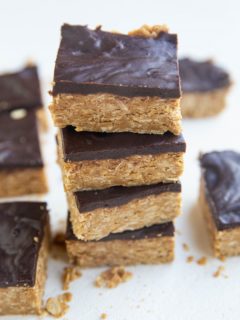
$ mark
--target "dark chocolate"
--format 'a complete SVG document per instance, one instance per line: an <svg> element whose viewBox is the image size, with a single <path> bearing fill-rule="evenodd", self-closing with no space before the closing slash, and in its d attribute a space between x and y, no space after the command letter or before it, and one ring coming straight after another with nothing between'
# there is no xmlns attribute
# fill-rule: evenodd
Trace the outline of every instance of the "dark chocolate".
<svg viewBox="0 0 240 320"><path fill-rule="evenodd" d="M11 110L15 108L38 108L42 106L42 102L40 90L40 86L37 68L36 66L29 66L16 73L12 73L4 74L0 76L0 111Z"/></svg>
<svg viewBox="0 0 240 320"><path fill-rule="evenodd" d="M143 155L173 152L185 152L186 148L186 144L182 135L176 136L168 132L162 135L128 133L105 133L83 132L76 132L73 127L67 127L60 130L63 148L64 161L100 160L105 159L116 159L123 158L134 155Z"/></svg>
<svg viewBox="0 0 240 320"><path fill-rule="evenodd" d="M205 186L205 190L207 201L217 228L219 230L223 230L238 227L240 226L240 154L233 151L223 151L221 152L212 152L201 155L200 160L203 178Z"/></svg>
<svg viewBox="0 0 240 320"><path fill-rule="evenodd" d="M33 287L35 284L36 274L36 270L39 252L44 236L44 230L48 222L48 211L45 202L13 202L11 203L0 203L0 215L1 219L0 228L0 287L3 288L7 287L24 286Z"/></svg>
<svg viewBox="0 0 240 320"><path fill-rule="evenodd" d="M174 226L172 222L168 222L168 223L159 224L148 227L146 227L136 230L130 231L126 231L119 233L112 233L106 237L101 239L102 240L97 240L97 242L101 242L119 240L123 241L126 240L137 240L154 238L162 236L165 237L173 237L174 235ZM84 241L78 239L74 234L72 229L72 225L69 218L69 213L68 215L66 239L67 241L72 240L82 242ZM90 242L96 242L96 240L90 240L92 241L87 241Z"/></svg>
<svg viewBox="0 0 240 320"><path fill-rule="evenodd" d="M149 38L129 36L128 35L105 32L98 28L92 31L85 26L73 26L65 24L62 27L61 33L62 37L55 65L53 95L61 93L78 93L82 94L107 93L130 97L137 96L158 96L164 98L180 98L179 74L177 56L177 35L161 32L157 38Z"/></svg>
<svg viewBox="0 0 240 320"><path fill-rule="evenodd" d="M34 167L43 167L43 163L41 155L38 134L36 114L35 110L28 110L26 114L23 118L19 119L13 119L13 111L6 111L0 113L0 170L5 169L10 169Z"/></svg>
<svg viewBox="0 0 240 320"><path fill-rule="evenodd" d="M161 183L153 185L146 186L128 187L120 187L122 186L108 188L103 190L89 191L79 191L74 193L76 204L79 210L80 214L94 210L100 208L110 208L120 206L125 204L135 199L139 199L153 195L158 195L162 193L169 192L181 192L181 185L178 181L177 183Z"/></svg>
<svg viewBox="0 0 240 320"><path fill-rule="evenodd" d="M214 62L210 60L202 61L196 61L188 58L184 58L179 60L179 69L181 82L181 86L183 93L192 92L203 92L226 87L230 86L231 82L229 75L226 71L214 64Z"/></svg>

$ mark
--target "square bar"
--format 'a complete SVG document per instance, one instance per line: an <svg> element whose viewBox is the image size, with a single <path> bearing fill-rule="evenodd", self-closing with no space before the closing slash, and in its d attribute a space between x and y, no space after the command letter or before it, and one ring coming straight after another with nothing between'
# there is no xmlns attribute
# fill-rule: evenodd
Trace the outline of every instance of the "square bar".
<svg viewBox="0 0 240 320"><path fill-rule="evenodd" d="M177 55L177 34L169 34L165 26L146 27L129 35L102 31L100 27L92 30L85 26L75 26L64 24L61 31L62 37L56 61L54 76L53 97L53 102L50 108L55 125L60 128L72 125L78 131L109 132L126 132L162 134L169 131L178 136L181 132L181 120L179 74Z"/></svg>
<svg viewBox="0 0 240 320"><path fill-rule="evenodd" d="M114 266L119 265L152 264L156 264L169 262L174 259L174 226L172 222L146 227L138 230L112 234L107 237L97 241L86 241L79 240L74 236L70 220L68 220L66 243L67 251L71 262L82 267L96 267L106 265Z"/></svg>
<svg viewBox="0 0 240 320"><path fill-rule="evenodd" d="M0 315L17 314L41 314L42 308L42 299L45 287L49 238L49 218L46 203L40 202L15 202L11 203L0 203L0 218L1 216L0 230Z"/></svg>
<svg viewBox="0 0 240 320"><path fill-rule="evenodd" d="M81 191L73 193L68 193L68 199L70 214L70 219L72 223L73 231L76 237L81 240L98 240L108 236L111 233L119 233L128 230L133 230L140 229L146 226L169 222L175 219L181 213L181 183L160 183L155 185L132 187L114 187L98 191Z"/></svg>
<svg viewBox="0 0 240 320"><path fill-rule="evenodd" d="M216 115L224 109L226 104L226 98L232 83L229 74L223 69L214 64L213 60L197 61L187 58L179 59L179 68L183 95L181 101L181 109L183 117L194 118L208 117Z"/></svg>
<svg viewBox="0 0 240 320"><path fill-rule="evenodd" d="M27 65L22 69L13 73L7 73L0 75L0 112L5 111L10 111L14 109L35 109L37 114L38 120L44 132L48 127L47 118L46 113L43 107L40 84L37 66L33 65Z"/></svg>
<svg viewBox="0 0 240 320"><path fill-rule="evenodd" d="M47 192L47 186L43 162L40 149L36 115L36 111L28 109L14 109L16 110L0 112L0 197L6 197L37 193L43 193Z"/></svg>
<svg viewBox="0 0 240 320"><path fill-rule="evenodd" d="M240 255L240 154L233 151L222 151L220 152L212 152L201 155L200 159L200 163L202 171L202 176L200 192L200 206L210 232L215 256L220 257L225 256Z"/></svg>
<svg viewBox="0 0 240 320"><path fill-rule="evenodd" d="M131 186L155 184L161 182L177 182L183 170L183 157L186 147L185 141L182 136L176 136L170 133L162 135L152 135L128 133L99 133L81 132L77 133L72 127L68 127L59 130L58 139L59 161L62 169L65 191L73 191L103 189L115 186Z"/></svg>

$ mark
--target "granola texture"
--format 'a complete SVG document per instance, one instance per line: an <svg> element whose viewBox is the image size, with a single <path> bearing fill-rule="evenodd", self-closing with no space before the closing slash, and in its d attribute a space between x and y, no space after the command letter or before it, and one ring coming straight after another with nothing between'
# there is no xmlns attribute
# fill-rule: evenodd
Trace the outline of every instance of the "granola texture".
<svg viewBox="0 0 240 320"><path fill-rule="evenodd" d="M0 170L0 197L10 197L23 195L30 194L42 194L47 192L48 190L45 172L43 168L22 168L17 169L8 169L4 170L4 169Z"/></svg>
<svg viewBox="0 0 240 320"><path fill-rule="evenodd" d="M36 279L34 287L26 287L22 286L20 287L16 287L0 288L0 315L13 315L36 314L40 315L42 312L42 299L44 292L45 285L47 273L47 258L48 258L50 235L49 227L47 225L44 238L40 249L39 254L36 271Z"/></svg>
<svg viewBox="0 0 240 320"><path fill-rule="evenodd" d="M51 297L47 300L45 308L45 314L49 315L55 318L60 318L64 316L67 312L69 309L68 301L69 303L72 299L72 294L68 292L66 292L64 293L59 295L55 297Z"/></svg>
<svg viewBox="0 0 240 320"><path fill-rule="evenodd" d="M68 193L68 201L70 212L71 212L70 217L72 224L74 233L77 238L83 240L98 240L105 237L111 233L119 233L128 230L142 229L145 226L149 226L160 223L169 222L176 218L181 213L181 193L173 192L166 192L158 195L153 195L142 198L136 199L118 207L108 208L101 208L82 214L79 211L76 205L74 196L72 193Z"/></svg>
<svg viewBox="0 0 240 320"><path fill-rule="evenodd" d="M218 114L223 111L226 105L226 97L230 88L228 87L205 92L184 93L181 100L181 106L182 116L185 118L201 118L213 116Z"/></svg>
<svg viewBox="0 0 240 320"><path fill-rule="evenodd" d="M75 127L77 131L112 132L126 132L145 133L162 134L169 131L176 135L180 134L182 130L181 125L181 118L180 99L162 99L158 97L126 97L105 93L103 94L87 94L89 95L76 94L72 95L68 94L59 94L53 98L53 102L50 106L50 110L52 115L55 126L63 128L69 125Z"/></svg>
<svg viewBox="0 0 240 320"><path fill-rule="evenodd" d="M133 276L131 272L127 271L123 266L117 266L108 269L105 271L101 272L101 274L96 278L95 282L95 286L99 288L104 287L110 288L114 288L121 284L122 283L129 281L132 277Z"/></svg>
<svg viewBox="0 0 240 320"><path fill-rule="evenodd" d="M221 231L217 230L216 226L213 219L210 208L205 195L204 184L202 180L201 184L199 202L200 207L208 227L211 239L211 243L213 248L213 252L216 257L220 258L227 256L233 256L240 255L240 227L238 227Z"/></svg>
<svg viewBox="0 0 240 320"><path fill-rule="evenodd" d="M174 237L161 237L161 235L157 238L134 240L128 240L100 241L98 242L94 241L88 242L72 240L67 240L66 243L68 254L71 262L81 267L95 267L107 265L111 266L143 264L156 264L169 262L174 259Z"/></svg>
<svg viewBox="0 0 240 320"><path fill-rule="evenodd" d="M65 190L68 191L89 190L102 189L114 186L127 186L148 185L163 182L177 182L183 171L184 163L183 159L184 153L166 153L154 155L136 155L118 159L96 160L89 160L77 162L64 162L61 147L59 145L59 161L62 172Z"/></svg>

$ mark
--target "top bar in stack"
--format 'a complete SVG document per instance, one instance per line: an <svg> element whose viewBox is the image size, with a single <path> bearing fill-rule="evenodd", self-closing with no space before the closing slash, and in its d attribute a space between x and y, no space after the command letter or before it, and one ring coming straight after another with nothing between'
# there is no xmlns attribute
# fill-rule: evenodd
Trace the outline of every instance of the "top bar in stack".
<svg viewBox="0 0 240 320"><path fill-rule="evenodd" d="M62 37L55 67L53 93L53 102L50 108L56 126L62 128L71 125L78 131L111 132L126 132L162 134L168 131L178 136L181 132L181 114L179 102L180 98L179 73L177 55L177 34L169 34L165 26L145 27L127 35L102 31L100 27L92 31L85 26L73 26L64 24L62 28Z"/></svg>

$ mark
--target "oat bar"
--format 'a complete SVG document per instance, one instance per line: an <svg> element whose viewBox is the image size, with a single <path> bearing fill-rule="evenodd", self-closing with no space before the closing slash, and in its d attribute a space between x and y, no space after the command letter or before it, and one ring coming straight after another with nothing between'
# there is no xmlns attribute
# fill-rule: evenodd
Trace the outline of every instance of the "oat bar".
<svg viewBox="0 0 240 320"><path fill-rule="evenodd" d="M174 227L172 222L152 226L133 231L125 231L121 233L112 234L98 241L86 241L79 240L74 236L69 218L68 223L66 239L66 246L70 261L82 267L95 267L105 265L123 265L146 264L155 264L169 262L174 259Z"/></svg>
<svg viewBox="0 0 240 320"><path fill-rule="evenodd" d="M67 127L59 131L58 139L59 161L62 169L65 191L72 191L102 189L114 186L126 186L147 185L162 182L168 182L177 181L183 170L183 157L186 147L186 145L182 135L176 136L170 133L166 133L163 135L150 135L145 134L141 135L133 133L103 133L77 132L71 127Z"/></svg>
<svg viewBox="0 0 240 320"><path fill-rule="evenodd" d="M114 187L102 190L84 191L80 191L73 193L68 193L68 200L70 212L70 217L72 224L74 233L77 238L83 240L98 240L107 236L111 233L119 233L128 230L140 229L146 226L150 226L154 224L169 222L175 219L181 213L181 183L160 183L155 185L131 187Z"/></svg>
<svg viewBox="0 0 240 320"><path fill-rule="evenodd" d="M102 31L100 27L92 30L85 26L75 26L64 24L61 33L62 37L55 65L53 93L53 102L50 108L55 125L61 128L71 125L78 131L111 132L122 132L151 133L160 134L169 131L177 135L181 134L181 120L179 74L177 55L177 35L168 33L165 27L149 28L148 33L143 34L135 32L130 35Z"/></svg>
<svg viewBox="0 0 240 320"><path fill-rule="evenodd" d="M41 314L42 304L42 299L44 291L46 276L49 237L49 224L48 211L46 207L46 203L38 202L15 202L11 203L0 203L0 218L1 216L0 230L0 315L21 314Z"/></svg>
<svg viewBox="0 0 240 320"><path fill-rule="evenodd" d="M202 61L197 61L187 58L179 59L179 67L181 80L181 84L183 93L181 101L181 108L183 117L194 118L198 118L212 116L216 115L224 109L226 104L226 97L229 91L231 84L230 76L226 71L214 64L214 62L210 60Z"/></svg>
<svg viewBox="0 0 240 320"><path fill-rule="evenodd" d="M214 253L218 257L225 256L240 255L240 154L233 151L222 151L220 152L212 152L201 155L200 159L200 163L202 171L202 176L200 192L200 207L210 231Z"/></svg>
<svg viewBox="0 0 240 320"><path fill-rule="evenodd" d="M38 133L36 113L35 110L27 109L14 109L16 110L0 112L0 197L5 197L36 193L44 193L47 191L47 187L43 162L40 149Z"/></svg>

